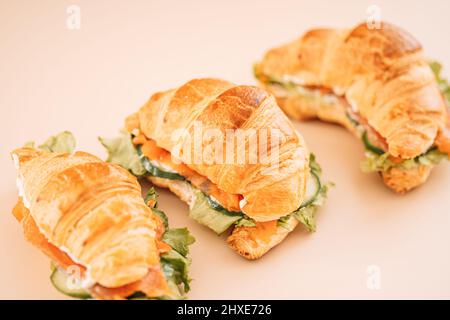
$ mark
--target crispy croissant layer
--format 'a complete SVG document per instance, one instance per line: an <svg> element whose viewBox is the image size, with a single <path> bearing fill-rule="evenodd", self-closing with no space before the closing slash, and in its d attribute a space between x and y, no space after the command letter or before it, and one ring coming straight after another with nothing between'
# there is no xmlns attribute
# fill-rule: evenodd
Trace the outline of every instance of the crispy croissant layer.
<svg viewBox="0 0 450 320"><path fill-rule="evenodd" d="M113 298L125 290L130 294L137 289L151 297L158 297L168 293L168 287L160 263L158 240L163 230L162 222L144 202L141 196L141 189L136 178L119 166L104 162L96 157L84 152L69 153L49 152L32 148L21 148L12 152L18 171L18 187L24 206L16 206L15 215L23 223L27 238L39 239L33 243L41 247L47 247L46 253L57 262L63 261L63 269L71 261L85 269L85 278L90 282L93 295Z"/></svg>
<svg viewBox="0 0 450 320"><path fill-rule="evenodd" d="M125 122L125 130L119 138L111 139L99 138L109 153L108 161L119 164L137 176L144 176L154 184L169 189L189 205L189 216L219 234L232 229L232 233L228 240L229 246L247 259L258 259L281 242L300 222L310 231L315 231L315 211L325 203L330 183L322 183L320 179L321 170L313 155L309 153L302 138L277 105L273 97L263 90L252 86L240 86L218 79L195 79L175 89L154 94L139 111L129 116ZM257 153L266 155L270 161L249 161ZM194 161L187 155L201 155L200 160ZM214 161L209 161L205 155L216 154ZM208 130L216 133L215 140L208 135ZM204 134L196 135L199 124ZM237 161L238 157L245 161ZM235 139L240 135L241 140Z"/></svg>
<svg viewBox="0 0 450 320"><path fill-rule="evenodd" d="M269 50L260 63L255 66L255 74L264 86L275 95L281 107L288 115L298 119L316 118L341 124L360 136L362 131L368 132L370 139L397 164L403 160L414 159L424 154L436 145L440 147L443 134L448 123L448 109L444 98L440 91L432 70L423 57L421 45L408 33L390 24L383 23L379 29L368 29L365 23L350 29L320 29L310 30L299 39L280 47ZM406 191L424 182L428 176L429 168L420 168L416 165L412 171L396 168L396 173L383 172L386 183L397 192Z"/></svg>
<svg viewBox="0 0 450 320"><path fill-rule="evenodd" d="M308 162L309 153L302 138L277 105L274 98L263 90L253 86L238 86L219 79L195 79L175 89L153 95L147 103L137 113L128 119L127 128L131 131L137 128L148 139L155 141L158 147L168 151L173 155L175 151L187 167L208 180L220 190L230 195L236 195L242 199L240 209L247 215L257 221L267 221L277 219L292 212L300 206L304 198L309 169ZM222 137L226 137L227 132L239 129L247 133L252 131L257 134L262 131L279 133L279 143L275 144L256 143L257 151L264 147L266 154L272 156L271 152L276 148L275 161L263 161L239 163L236 159L241 151L248 160L254 150L250 147L252 135L245 135L245 150L232 149L232 162L222 158L223 163L209 162L202 158L198 161L186 160L188 155L192 157L198 154L198 143L202 144L200 149L216 155L220 146L221 151L226 149L225 140L218 145L216 140L201 137L196 139L196 125L201 125L203 132L211 131L217 133ZM182 131L186 134L179 138L173 134Z"/></svg>

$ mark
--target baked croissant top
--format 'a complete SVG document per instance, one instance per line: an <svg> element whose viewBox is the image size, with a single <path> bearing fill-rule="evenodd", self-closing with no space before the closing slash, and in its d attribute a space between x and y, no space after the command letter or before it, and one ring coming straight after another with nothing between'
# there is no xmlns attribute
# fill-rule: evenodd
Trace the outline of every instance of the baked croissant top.
<svg viewBox="0 0 450 320"><path fill-rule="evenodd" d="M105 288L119 288L143 279L151 274L153 286L146 292L150 297L161 296L168 292L168 287L160 266L160 260L157 242L163 227L159 219L144 202L141 196L141 189L136 178L121 167L101 161L96 157L84 152L68 153L52 153L42 150L24 147L13 151L12 155L18 169L18 183L20 195L39 231L49 243L68 255L72 261L86 269L86 279Z"/></svg>
<svg viewBox="0 0 450 320"><path fill-rule="evenodd" d="M354 111L362 117L385 139L390 155L406 159L413 158L426 152L435 142L440 133L445 129L448 113L446 103L439 89L432 71L423 56L421 45L411 35L399 28L387 23L382 23L381 28L369 30L365 24L361 24L351 29L317 29L309 31L299 39L286 45L270 50L256 67L256 72L263 76L290 82L309 88L317 88L331 91L336 95L344 97Z"/></svg>
<svg viewBox="0 0 450 320"><path fill-rule="evenodd" d="M195 79L175 89L155 94L149 100L137 113L129 118L128 122L139 122L128 126L132 128L138 128L146 137L155 141L157 146L168 151L191 169L208 179L226 193L242 196L241 209L245 214L258 221L275 220L299 208L304 198L309 168L308 162L309 154L303 139L296 131L292 124L277 105L274 98L265 91L254 86L239 86L219 79ZM237 134L239 130L245 134L243 148L238 148ZM235 143L231 148L225 144L229 136ZM261 138L261 134L267 134L269 138L265 141ZM200 126L202 131L199 135L196 131ZM261 154L268 156L265 160L261 158ZM231 149L231 158L226 158L229 154ZM256 156L255 161L248 160ZM239 162L238 157L245 160Z"/></svg>

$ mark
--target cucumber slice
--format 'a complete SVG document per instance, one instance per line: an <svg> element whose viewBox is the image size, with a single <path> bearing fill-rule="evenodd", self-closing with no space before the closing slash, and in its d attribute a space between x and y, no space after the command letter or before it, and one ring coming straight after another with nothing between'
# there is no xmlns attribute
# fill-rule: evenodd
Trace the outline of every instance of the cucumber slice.
<svg viewBox="0 0 450 320"><path fill-rule="evenodd" d="M306 197L302 204L300 208L306 207L307 206L312 203L319 193L321 188L321 184L319 176L312 170L311 170L309 178L307 182L306 193Z"/></svg>
<svg viewBox="0 0 450 320"><path fill-rule="evenodd" d="M226 209L220 204L212 199L211 198L210 196L205 195L206 198L208 203L213 209L222 213L226 215L234 217L235 216L243 217L243 216L242 212L236 212L230 211Z"/></svg>
<svg viewBox="0 0 450 320"><path fill-rule="evenodd" d="M368 134L366 130L362 135L362 138L365 148L370 151L374 153L379 155L383 155L385 152L381 149L371 144L368 138Z"/></svg>
<svg viewBox="0 0 450 320"><path fill-rule="evenodd" d="M141 162L143 166L150 175L166 179L175 180L185 180L185 178L179 174L178 173L168 172L163 170L152 164L148 158L144 156L141 150L141 146L138 146L137 149L138 155Z"/></svg>
<svg viewBox="0 0 450 320"><path fill-rule="evenodd" d="M195 200L189 211L189 216L198 222L208 227L213 230L216 234L220 234L227 230L228 228L242 218L244 216L242 214L234 215L226 214L223 212L213 209L210 204L208 200L209 198L200 191L196 189L195 194Z"/></svg>
<svg viewBox="0 0 450 320"><path fill-rule="evenodd" d="M358 127L360 124L357 120L352 117L350 113L346 112L346 116L349 121L354 125L352 126Z"/></svg>
<svg viewBox="0 0 450 320"><path fill-rule="evenodd" d="M87 299L91 298L90 294L85 289L80 286L76 286L69 278L69 276L62 268L54 267L52 273L50 277L52 283L56 289L62 293L71 297L82 299Z"/></svg>

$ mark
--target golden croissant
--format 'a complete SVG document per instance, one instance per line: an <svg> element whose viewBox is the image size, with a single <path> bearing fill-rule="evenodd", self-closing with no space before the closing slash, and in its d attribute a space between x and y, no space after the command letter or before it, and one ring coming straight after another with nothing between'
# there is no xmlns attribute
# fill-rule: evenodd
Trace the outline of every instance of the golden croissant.
<svg viewBox="0 0 450 320"><path fill-rule="evenodd" d="M13 150L12 155L18 170L19 201L13 212L16 218L21 222L26 238L49 256L57 267L52 276L52 280L59 290L76 297L84 298L91 297L103 299L125 299L137 294L143 294L148 298L170 297L174 295L174 287L170 278L163 271L163 260L167 259L167 255L176 256L171 247L162 239L166 231L163 222L142 199L140 186L134 176L119 166L105 162L92 155L82 152L72 154L65 152L54 152L28 147ZM66 286L66 277L62 274L74 267L79 269L80 281L76 288Z"/></svg>
<svg viewBox="0 0 450 320"><path fill-rule="evenodd" d="M303 139L277 105L274 98L264 90L253 86L237 85L218 79L194 79L177 88L152 95L148 102L136 113L126 119L126 132L120 139L100 139L110 153L110 161L118 163L129 169L138 176L146 176L153 184L168 188L189 205L191 217L220 234L230 228L234 229L227 242L233 249L248 259L257 259L278 244L301 222L310 229L314 229L314 210L323 203L328 186L320 182L320 169L311 156ZM271 161L249 161L252 157L264 150ZM243 133L242 149L238 149L238 132ZM229 141L236 141L231 148L231 155L228 160ZM196 137L195 129L201 128L204 135ZM241 155L247 160L241 162L236 161ZM199 161L194 161L196 156L200 156ZM208 134L214 132L213 138Z"/></svg>
<svg viewBox="0 0 450 320"><path fill-rule="evenodd" d="M316 29L308 31L299 39L285 45L269 50L261 61L255 65L255 74L264 88L275 95L280 107L291 117L297 119L317 118L343 125L364 141L367 157L362 166L364 171L376 171L380 172L386 184L396 192L405 192L424 183L430 174L431 168L442 160L448 158L450 151L450 126L448 106L439 88L432 70L423 57L422 47L411 35L399 28L384 22L379 29L369 29L364 23L350 29ZM446 96L450 95L448 84L445 84Z"/></svg>

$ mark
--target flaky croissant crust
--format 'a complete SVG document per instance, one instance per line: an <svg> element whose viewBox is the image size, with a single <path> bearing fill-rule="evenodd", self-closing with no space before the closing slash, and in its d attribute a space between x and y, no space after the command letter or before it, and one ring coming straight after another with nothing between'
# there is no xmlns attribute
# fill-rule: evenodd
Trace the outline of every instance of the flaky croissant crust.
<svg viewBox="0 0 450 320"><path fill-rule="evenodd" d="M308 159L309 153L302 138L277 105L273 97L263 90L252 86L238 86L219 79L194 79L176 89L154 94L132 119L138 119L140 131L148 138L155 140L158 146L172 153L176 150L182 159L189 167L210 180L226 193L243 195L246 203L241 207L243 212L258 221L273 220L290 213L300 206L304 197L309 169ZM185 161L184 155L196 155L195 143L188 138L174 139L174 133L183 130L191 137L195 137L194 126L200 122L204 131L211 129L220 131L225 138L228 129L252 129L256 131L273 129L280 133L278 169L270 173L271 163L261 163L251 164L248 160L245 164L231 163L227 164ZM214 155L217 145L214 141L201 138L202 150L210 150ZM246 160L251 150L247 142L245 148ZM266 150L269 155L272 147L269 143Z"/></svg>
<svg viewBox="0 0 450 320"><path fill-rule="evenodd" d="M399 28L383 22L381 28L369 30L365 24L361 24L352 29L317 29L309 31L298 40L283 46L268 51L261 63L257 65L257 73L279 78L287 78L303 86L324 87L332 90L335 94L345 97L352 107L368 120L368 123L384 137L388 146L388 152L395 157L413 158L427 151L434 143L440 132L445 128L447 116L446 104L440 92L431 69L423 58L421 45L411 35Z"/></svg>
<svg viewBox="0 0 450 320"><path fill-rule="evenodd" d="M21 148L11 152L19 171L18 183L22 198L39 230L50 243L69 255L72 260L86 269L91 281L107 288L116 288L144 278L150 269L158 271L160 278L164 279L159 262L159 253L155 240L162 226L160 221L145 204L141 196L141 189L136 178L121 167L104 162L88 153L78 152L74 154L60 153L52 153L31 148ZM157 296L166 293L167 285L164 280L158 292L153 292Z"/></svg>

